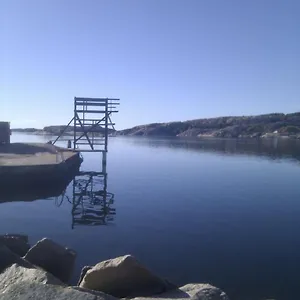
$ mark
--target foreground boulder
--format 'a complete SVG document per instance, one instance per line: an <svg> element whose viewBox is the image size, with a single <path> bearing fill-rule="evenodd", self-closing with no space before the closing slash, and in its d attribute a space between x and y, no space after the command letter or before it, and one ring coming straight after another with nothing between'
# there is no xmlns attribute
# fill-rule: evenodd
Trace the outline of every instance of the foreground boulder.
<svg viewBox="0 0 300 300"><path fill-rule="evenodd" d="M16 234L6 234L4 235L0 235L0 245L4 245L11 250L11 251L20 256L24 256L30 248L30 246L28 242L28 236L24 235Z"/></svg>
<svg viewBox="0 0 300 300"><path fill-rule="evenodd" d="M31 266L32 268L32 264L20 257L9 249L9 248L4 245L0 246L0 273L4 271L5 269L9 267L13 264L17 263L19 265L30 268Z"/></svg>
<svg viewBox="0 0 300 300"><path fill-rule="evenodd" d="M137 297L132 300L148 300L152 299L161 300L173 299L180 300L189 300L187 299L196 300L229 300L226 294L221 290L211 285L207 284L189 284L180 288L172 290L162 294L148 297Z"/></svg>
<svg viewBox="0 0 300 300"><path fill-rule="evenodd" d="M57 285L43 284L44 283L25 281L23 281L18 283L12 284L7 287L4 292L0 293L0 300L40 300L78 300L118 300L101 292L94 293L90 293L87 291L83 291L75 289L71 287L65 287Z"/></svg>
<svg viewBox="0 0 300 300"><path fill-rule="evenodd" d="M93 290L101 291L119 298L128 297L148 296L165 292L171 288L170 284L158 277L154 275L144 267L131 255L128 255L101 262L86 272L80 284L81 287Z"/></svg>
<svg viewBox="0 0 300 300"><path fill-rule="evenodd" d="M64 247L54 242L51 239L45 238L36 243L27 253L24 258L31 263L35 265L40 267L49 272L59 279L64 282L68 282L71 277L76 257L76 252L70 249Z"/></svg>
<svg viewBox="0 0 300 300"><path fill-rule="evenodd" d="M21 283L21 282L25 281L42 283L44 284L63 285L63 283L51 274L43 270L34 268L26 268L17 264L13 264L13 265L0 274L0 294L5 292L6 289L13 284Z"/></svg>

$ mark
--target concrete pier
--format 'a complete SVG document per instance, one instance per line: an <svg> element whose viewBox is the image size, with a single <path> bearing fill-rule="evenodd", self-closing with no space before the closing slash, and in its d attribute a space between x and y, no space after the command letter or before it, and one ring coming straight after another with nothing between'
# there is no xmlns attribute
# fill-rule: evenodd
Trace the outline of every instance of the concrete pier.
<svg viewBox="0 0 300 300"><path fill-rule="evenodd" d="M7 184L10 188L14 186L24 185L51 184L60 183L65 180L67 181L75 175L79 170L80 165L82 161L79 152L68 149L57 147L51 144L25 143L12 143L10 144L0 145L0 185L2 190Z"/></svg>

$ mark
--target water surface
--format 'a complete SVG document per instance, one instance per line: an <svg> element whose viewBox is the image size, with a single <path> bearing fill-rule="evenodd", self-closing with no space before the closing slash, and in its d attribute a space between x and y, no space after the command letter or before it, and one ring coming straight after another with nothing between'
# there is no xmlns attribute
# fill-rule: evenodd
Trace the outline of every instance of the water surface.
<svg viewBox="0 0 300 300"><path fill-rule="evenodd" d="M0 227L2 232L15 232L28 234L32 243L45 236L75 249L78 255L74 279L78 277L81 267L85 265L92 265L102 260L129 253L134 255L157 274L179 285L191 282L208 282L222 288L234 299L261 299L298 299L300 259L300 236L298 232L300 224L300 184L300 142L295 140L200 140L131 138L119 137L110 139L109 146L107 178L96 176L94 186L101 188L107 179L107 190L111 196L103 210L103 203L98 203L99 218L97 222L75 223L74 212L80 217L79 207L73 206L74 192L72 181L62 196L25 202L25 195L20 195L11 203L0 197ZM83 171L101 171L101 154L89 153L84 155ZM49 137L20 134L13 134L12 141L48 141ZM87 177L77 178L81 184L87 181ZM88 208L92 216L93 206L88 202Z"/></svg>

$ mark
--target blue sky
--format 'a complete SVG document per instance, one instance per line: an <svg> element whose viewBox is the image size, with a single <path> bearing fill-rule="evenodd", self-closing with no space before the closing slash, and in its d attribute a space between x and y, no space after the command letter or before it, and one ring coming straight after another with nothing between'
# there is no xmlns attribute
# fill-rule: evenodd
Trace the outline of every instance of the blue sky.
<svg viewBox="0 0 300 300"><path fill-rule="evenodd" d="M115 97L121 99L120 111L114 118L119 129L147 123L231 115L247 115L274 112L300 112L300 1L278 0L95 0L11 0L0 2L0 120L12 121L12 127L41 127L52 124L66 124L73 115L73 96L100 97Z"/></svg>

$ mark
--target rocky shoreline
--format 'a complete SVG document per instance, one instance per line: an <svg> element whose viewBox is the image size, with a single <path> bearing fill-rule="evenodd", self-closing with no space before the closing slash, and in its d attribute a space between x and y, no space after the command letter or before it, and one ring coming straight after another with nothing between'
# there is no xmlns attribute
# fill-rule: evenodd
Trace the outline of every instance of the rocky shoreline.
<svg viewBox="0 0 300 300"><path fill-rule="evenodd" d="M28 237L24 235L7 234L0 236L0 299L30 300L45 299L68 300L115 300L123 298L139 300L156 299L184 299L189 298L193 300L229 300L226 294L221 290L209 284L203 283L189 284L179 287L155 275L140 263L131 255L127 255L100 262L94 266L83 267L77 286L68 285L74 266L77 253L73 250L62 246L47 238L41 240L31 247L28 242Z"/></svg>

